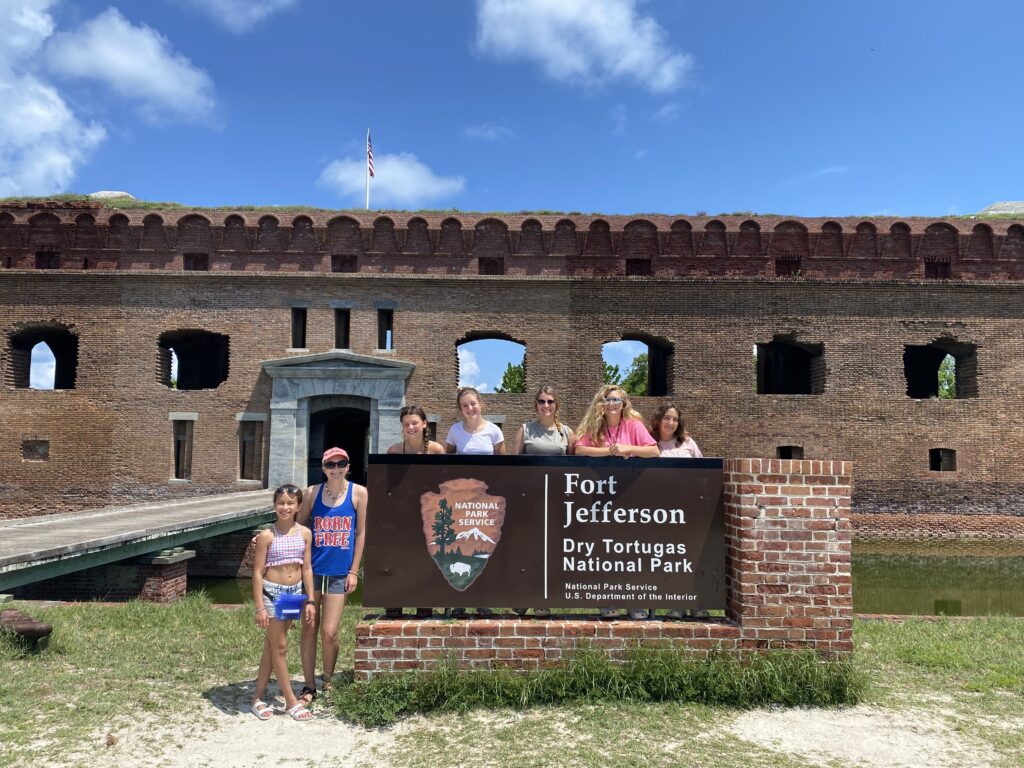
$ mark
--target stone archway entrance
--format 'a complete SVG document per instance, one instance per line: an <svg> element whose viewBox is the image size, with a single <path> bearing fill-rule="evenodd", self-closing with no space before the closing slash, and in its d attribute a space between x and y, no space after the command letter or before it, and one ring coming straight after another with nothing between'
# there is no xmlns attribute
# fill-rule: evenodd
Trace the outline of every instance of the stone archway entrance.
<svg viewBox="0 0 1024 768"><path fill-rule="evenodd" d="M318 462L328 438L335 440L348 451L353 462L353 480L364 481L367 454L385 451L387 446L402 439L398 413L403 404L406 384L415 367L412 363L337 351L265 361L261 365L272 381L270 412L270 449L268 483L272 488L284 483L318 482L322 479Z"/></svg>
<svg viewBox="0 0 1024 768"><path fill-rule="evenodd" d="M327 398L314 398L310 404L310 424L308 432L308 463L307 482L314 485L324 479L320 466L321 456L328 447L339 446L348 452L351 462L349 477L354 482L365 485L370 442L370 410L369 403L349 402L345 401L360 401L366 399L346 396L336 396Z"/></svg>

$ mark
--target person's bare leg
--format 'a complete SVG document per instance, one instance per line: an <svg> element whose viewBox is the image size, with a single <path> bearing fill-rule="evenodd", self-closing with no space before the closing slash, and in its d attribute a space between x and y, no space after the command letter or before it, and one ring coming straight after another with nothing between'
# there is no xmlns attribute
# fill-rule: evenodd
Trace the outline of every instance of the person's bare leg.
<svg viewBox="0 0 1024 768"><path fill-rule="evenodd" d="M263 649L256 680L253 700L253 704L266 698L266 693L272 668L272 654L270 642L269 628L264 639Z"/></svg>
<svg viewBox="0 0 1024 768"><path fill-rule="evenodd" d="M287 666L287 632L291 622L272 619L268 633L268 640L272 653L273 669L280 689L285 699L286 709L290 709L298 703L291 682Z"/></svg>
<svg viewBox="0 0 1024 768"><path fill-rule="evenodd" d="M323 596L320 608L320 632L323 673L325 681L332 681L334 674L339 651L339 628L346 597L344 594L329 594Z"/></svg>
<svg viewBox="0 0 1024 768"><path fill-rule="evenodd" d="M315 596L316 606L316 618L313 624L309 624L304 621L301 622L300 633L300 652L304 685L312 690L316 691L316 678L317 642L321 616L321 611L323 602L321 593L317 592Z"/></svg>

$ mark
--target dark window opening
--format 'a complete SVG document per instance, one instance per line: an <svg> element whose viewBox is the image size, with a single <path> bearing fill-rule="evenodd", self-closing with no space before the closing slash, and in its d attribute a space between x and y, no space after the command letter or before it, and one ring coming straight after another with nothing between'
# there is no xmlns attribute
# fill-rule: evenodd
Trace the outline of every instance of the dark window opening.
<svg viewBox="0 0 1024 768"><path fill-rule="evenodd" d="M377 348L383 350L394 350L394 345L393 325L394 319L394 310L388 309L379 309L377 314L378 316L378 335Z"/></svg>
<svg viewBox="0 0 1024 768"><path fill-rule="evenodd" d="M949 340L939 340L927 345L906 345L903 354L904 372L907 385L907 396L916 399L938 398L943 399L963 399L978 397L977 372L977 349L975 345Z"/></svg>
<svg viewBox="0 0 1024 768"><path fill-rule="evenodd" d="M794 258L776 258L775 263L775 275L780 277L785 276L799 276L801 272L801 261L799 257Z"/></svg>
<svg viewBox="0 0 1024 768"><path fill-rule="evenodd" d="M186 271L209 271L209 258L208 254L192 253L186 253L184 256L183 269Z"/></svg>
<svg viewBox="0 0 1024 768"><path fill-rule="evenodd" d="M357 257L354 255L342 255L336 254L332 256L331 267L331 271L337 273L353 273L357 271Z"/></svg>
<svg viewBox="0 0 1024 768"><path fill-rule="evenodd" d="M22 455L24 460L31 461L47 461L49 458L49 440L23 440L22 445Z"/></svg>
<svg viewBox="0 0 1024 768"><path fill-rule="evenodd" d="M351 318L349 309L335 309L335 336L334 347L337 349L350 349L350 322Z"/></svg>
<svg viewBox="0 0 1024 768"><path fill-rule="evenodd" d="M672 366L674 347L666 340L649 335L624 335L620 341L603 344L602 353L604 365L604 384L619 384L629 395L644 396L667 396L671 390Z"/></svg>
<svg viewBox="0 0 1024 768"><path fill-rule="evenodd" d="M951 277L951 264L948 262L925 262L925 279L947 279Z"/></svg>
<svg viewBox="0 0 1024 768"><path fill-rule="evenodd" d="M292 307L291 312L291 347L297 349L302 349L306 348L307 323L307 309L302 307Z"/></svg>
<svg viewBox="0 0 1024 768"><path fill-rule="evenodd" d="M954 449L942 448L934 448L929 450L929 469L932 471L956 471L956 452Z"/></svg>
<svg viewBox="0 0 1024 768"><path fill-rule="evenodd" d="M57 326L38 326L16 332L10 338L10 348L6 378L7 385L18 388L49 389L63 390L75 388L78 357L78 337L65 328Z"/></svg>
<svg viewBox="0 0 1024 768"><path fill-rule="evenodd" d="M756 394L820 394L824 391L825 373L823 345L798 343L792 340L777 337L770 343L756 344L755 360L756 372Z"/></svg>
<svg viewBox="0 0 1024 768"><path fill-rule="evenodd" d="M83 258L82 269L84 270L88 270L89 268L89 262L88 258Z"/></svg>
<svg viewBox="0 0 1024 768"><path fill-rule="evenodd" d="M480 257L478 260L478 273L481 275L505 275L505 265L504 258L500 257Z"/></svg>
<svg viewBox="0 0 1024 768"><path fill-rule="evenodd" d="M200 330L181 330L162 333L158 343L158 381L166 387L183 390L215 389L227 379L229 371L229 336ZM172 356L177 362L176 376L172 376Z"/></svg>
<svg viewBox="0 0 1024 768"><path fill-rule="evenodd" d="M797 460L802 460L804 457L804 450L802 446L796 445L785 445L776 447L776 454L778 459Z"/></svg>
<svg viewBox="0 0 1024 768"><path fill-rule="evenodd" d="M35 265L36 269L60 269L61 265L61 254L57 252L45 251L41 251L35 253Z"/></svg>
<svg viewBox="0 0 1024 768"><path fill-rule="evenodd" d="M437 433L438 421L428 420L427 425L427 429L428 439L435 442L437 441Z"/></svg>
<svg viewBox="0 0 1024 768"><path fill-rule="evenodd" d="M193 420L175 420L172 422L173 428L174 479L191 480L191 466L193 431Z"/></svg>
<svg viewBox="0 0 1024 768"><path fill-rule="evenodd" d="M239 425L239 478L243 480L262 480L262 451L263 423L256 421L241 421Z"/></svg>
<svg viewBox="0 0 1024 768"><path fill-rule="evenodd" d="M625 260L625 272L626 276L651 276L651 264L650 259L630 258Z"/></svg>

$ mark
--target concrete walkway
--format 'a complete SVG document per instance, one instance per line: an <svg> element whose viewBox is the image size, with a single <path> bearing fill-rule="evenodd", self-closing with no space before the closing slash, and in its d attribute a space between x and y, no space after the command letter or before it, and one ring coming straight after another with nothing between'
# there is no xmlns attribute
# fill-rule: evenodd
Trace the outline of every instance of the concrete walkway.
<svg viewBox="0 0 1024 768"><path fill-rule="evenodd" d="M265 488L255 491L189 498L89 510L81 512L4 520L0 521L0 591L36 581L185 544L196 540L224 534L269 521L272 517L270 494Z"/></svg>

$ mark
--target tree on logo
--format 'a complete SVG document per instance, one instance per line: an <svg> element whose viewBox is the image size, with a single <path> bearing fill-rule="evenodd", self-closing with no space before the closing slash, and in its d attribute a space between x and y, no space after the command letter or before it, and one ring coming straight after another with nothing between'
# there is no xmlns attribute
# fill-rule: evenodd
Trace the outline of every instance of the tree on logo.
<svg viewBox="0 0 1024 768"><path fill-rule="evenodd" d="M456 535L452 524L453 518L453 511L445 499L441 499L439 505L439 509L435 516L434 523L432 529L434 536L434 541L438 546L440 555L445 555L445 546L456 541Z"/></svg>

